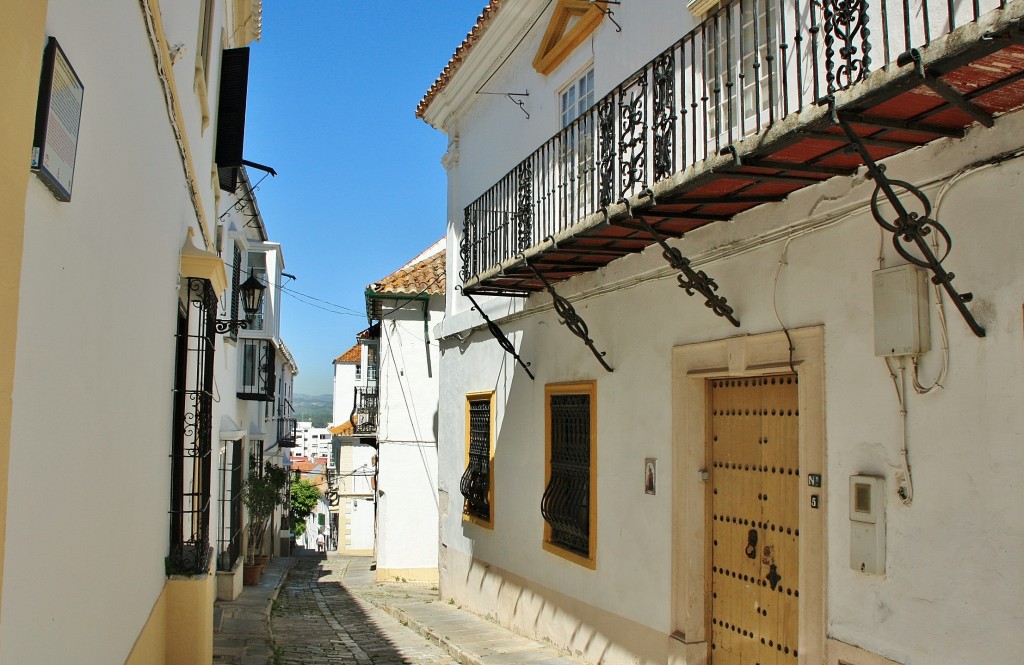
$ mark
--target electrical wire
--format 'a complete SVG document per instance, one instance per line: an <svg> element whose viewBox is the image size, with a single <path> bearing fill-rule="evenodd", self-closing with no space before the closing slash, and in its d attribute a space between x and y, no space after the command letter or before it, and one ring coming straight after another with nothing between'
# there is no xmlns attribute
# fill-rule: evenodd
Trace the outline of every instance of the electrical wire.
<svg viewBox="0 0 1024 665"><path fill-rule="evenodd" d="M901 422L901 448L900 452L902 459L904 474L903 482L896 492L902 503L907 506L911 506L913 499L913 486L911 470L909 459L907 430L908 424L908 414L906 400L906 369L903 357L899 356L899 367L900 375L898 379L892 366L890 357L885 355L884 360L894 385L897 397Z"/></svg>
<svg viewBox="0 0 1024 665"><path fill-rule="evenodd" d="M790 368L793 374L797 374L794 364L794 353L795 349L789 331L783 322L779 313L777 302L777 295L779 279L782 268L788 264L787 259L787 254L789 246L794 237L790 237L786 241L779 259L774 278L772 299L773 307L777 320L787 339L789 355L788 360Z"/></svg>

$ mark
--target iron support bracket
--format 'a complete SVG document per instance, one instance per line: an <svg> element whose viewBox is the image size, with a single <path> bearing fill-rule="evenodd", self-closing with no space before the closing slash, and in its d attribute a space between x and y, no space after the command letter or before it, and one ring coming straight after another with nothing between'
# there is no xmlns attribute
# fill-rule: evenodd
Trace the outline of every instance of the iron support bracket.
<svg viewBox="0 0 1024 665"><path fill-rule="evenodd" d="M995 119L989 114L972 102L964 98L962 94L954 88L940 79L938 74L923 65L922 56L919 50L915 48L901 54L897 59L897 65L901 67L913 63L917 73L922 79L925 85L952 105L965 113L985 127L992 128Z"/></svg>
<svg viewBox="0 0 1024 665"><path fill-rule="evenodd" d="M529 367L530 363L523 360L516 351L513 344L504 333L497 324L492 321L469 293L465 292L461 286L457 285L454 289L469 299L473 307L472 308L478 312L484 320L489 330L504 351L512 355L532 380L536 380Z"/></svg>
<svg viewBox="0 0 1024 665"><path fill-rule="evenodd" d="M597 349L589 335L589 329L586 323L577 313L575 309L569 301L555 291L551 284L536 267L532 265L523 257L524 264L531 269L552 297L554 309L570 332L580 338L584 342L604 368L609 372L615 371L604 359L605 353Z"/></svg>
<svg viewBox="0 0 1024 665"><path fill-rule="evenodd" d="M727 302L726 298L717 294L718 284L702 270L694 270L689 259L683 255L679 249L668 245L667 240L647 222L643 214L635 214L631 205L627 199L622 199L619 203L624 203L627 209L627 217L637 221L643 229L647 233L660 245L663 251L663 256L671 266L682 273L676 277L679 285L690 297L698 293L704 297L706 306L719 316L726 319L736 327L740 326L739 320L734 317L734 310ZM643 193L650 197L652 207L656 203L653 191L648 188Z"/></svg>
<svg viewBox="0 0 1024 665"><path fill-rule="evenodd" d="M875 190L871 198L871 213L878 225L893 234L893 245L897 253L911 264L930 270L932 274L931 282L943 288L974 334L979 337L985 337L986 331L976 320L966 304L974 298L971 292L960 294L952 284L954 273L946 271L942 264L951 251L952 240L947 230L937 221L930 218L932 210L931 203L922 191L908 182L891 179L885 173L885 166L877 164L864 144L849 124L836 112L834 98L829 97L833 121L843 129L852 147L864 161L869 176L875 183ZM922 212L909 211L900 199L897 189L902 190L920 205ZM933 231L946 247L942 257L938 257L927 240ZM882 194L897 217L891 221L885 218L879 206L879 194ZM916 249L917 253L912 252L909 245Z"/></svg>

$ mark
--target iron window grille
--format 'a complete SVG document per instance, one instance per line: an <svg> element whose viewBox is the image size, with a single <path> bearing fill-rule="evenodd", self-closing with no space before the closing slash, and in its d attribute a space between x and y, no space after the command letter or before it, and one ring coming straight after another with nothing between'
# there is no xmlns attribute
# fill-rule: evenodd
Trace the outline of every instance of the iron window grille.
<svg viewBox="0 0 1024 665"><path fill-rule="evenodd" d="M241 347L240 360L240 389L237 393L238 399L264 401L274 401L276 380L275 372L276 350L271 340L245 338L240 341Z"/></svg>
<svg viewBox="0 0 1024 665"><path fill-rule="evenodd" d="M481 396L468 396L467 401L468 439L467 466L461 478L460 488L464 498L464 515L474 521L480 521L486 526L491 526L492 522L493 481L492 414L492 393Z"/></svg>
<svg viewBox="0 0 1024 665"><path fill-rule="evenodd" d="M221 527L217 550L217 569L224 571L232 570L241 553L242 513L242 500L243 442L241 438L226 444L221 450L220 463L220 523Z"/></svg>
<svg viewBox="0 0 1024 665"><path fill-rule="evenodd" d="M171 470L170 542L167 568L168 574L205 574L208 570L211 556L210 539L210 493L211 479L213 383L217 298L210 282L204 279L189 278L187 282L186 303L178 318L174 396L174 420L172 441Z"/></svg>
<svg viewBox="0 0 1024 665"><path fill-rule="evenodd" d="M550 386L546 389L547 409L547 482L541 504L541 513L547 524L545 542L546 549L575 556L566 557L593 568L595 488L594 467L595 440L592 421L595 409L595 392L593 383Z"/></svg>

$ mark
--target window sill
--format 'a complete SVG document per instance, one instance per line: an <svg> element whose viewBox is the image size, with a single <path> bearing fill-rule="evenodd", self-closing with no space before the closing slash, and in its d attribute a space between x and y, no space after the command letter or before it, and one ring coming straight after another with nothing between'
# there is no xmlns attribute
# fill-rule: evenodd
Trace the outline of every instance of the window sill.
<svg viewBox="0 0 1024 665"><path fill-rule="evenodd" d="M543 549L548 552L590 570L596 570L596 557L592 554L589 558L569 551L556 544L546 541L543 544Z"/></svg>

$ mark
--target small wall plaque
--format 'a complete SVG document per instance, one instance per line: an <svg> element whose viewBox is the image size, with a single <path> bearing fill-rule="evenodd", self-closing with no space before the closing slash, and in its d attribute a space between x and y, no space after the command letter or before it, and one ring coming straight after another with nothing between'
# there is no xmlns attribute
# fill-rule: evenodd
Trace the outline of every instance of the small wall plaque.
<svg viewBox="0 0 1024 665"><path fill-rule="evenodd" d="M68 202L71 198L84 93L84 87L55 38L50 36L45 49L41 77L31 164L31 169L47 186L58 200Z"/></svg>
<svg viewBox="0 0 1024 665"><path fill-rule="evenodd" d="M644 471L644 483L645 493L651 495L656 495L657 474L656 467L657 462L656 458L645 458Z"/></svg>

